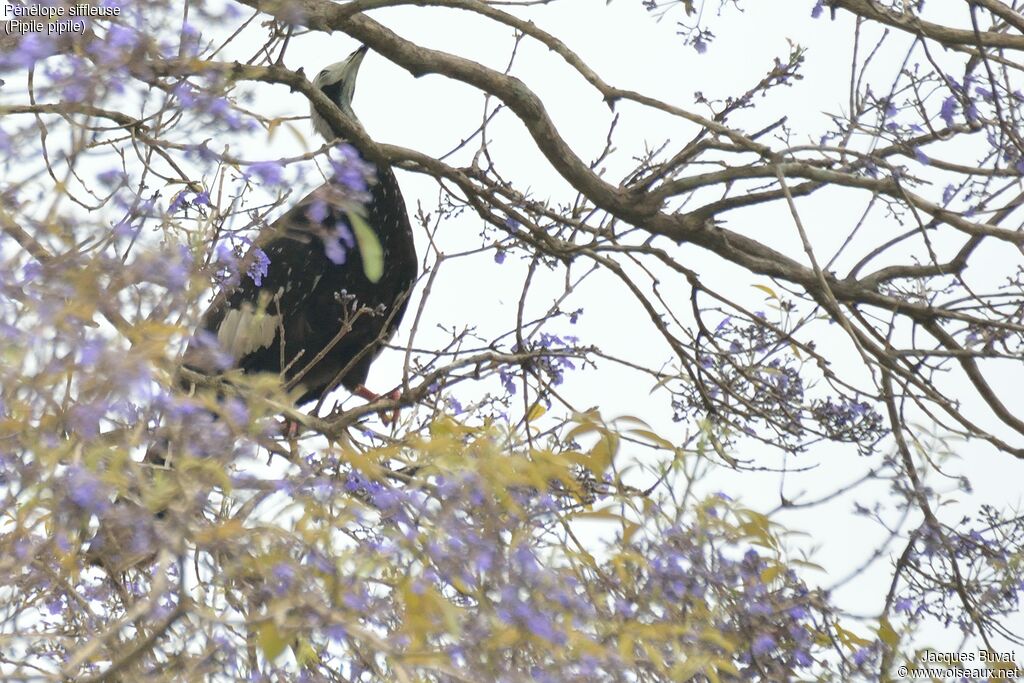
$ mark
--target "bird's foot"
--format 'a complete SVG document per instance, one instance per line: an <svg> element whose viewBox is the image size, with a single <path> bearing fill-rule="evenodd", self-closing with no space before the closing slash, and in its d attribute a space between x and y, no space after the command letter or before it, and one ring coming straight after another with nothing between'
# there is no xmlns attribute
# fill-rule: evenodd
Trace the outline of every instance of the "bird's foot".
<svg viewBox="0 0 1024 683"><path fill-rule="evenodd" d="M302 434L303 426L299 421L291 419L287 417L276 417L273 422L268 425L268 429L264 434L270 438L283 438L290 441L296 439Z"/></svg>
<svg viewBox="0 0 1024 683"><path fill-rule="evenodd" d="M282 435L291 440L296 439L301 434L302 426L299 422L288 418L284 418L282 426Z"/></svg>
<svg viewBox="0 0 1024 683"><path fill-rule="evenodd" d="M370 402L376 401L382 398L387 398L393 401L397 402L401 395L400 391L396 389L385 395L381 395L374 392L363 385L358 385L355 390L354 393ZM389 426L397 421L399 414L399 408L397 405L391 409L383 409L377 413L384 424Z"/></svg>

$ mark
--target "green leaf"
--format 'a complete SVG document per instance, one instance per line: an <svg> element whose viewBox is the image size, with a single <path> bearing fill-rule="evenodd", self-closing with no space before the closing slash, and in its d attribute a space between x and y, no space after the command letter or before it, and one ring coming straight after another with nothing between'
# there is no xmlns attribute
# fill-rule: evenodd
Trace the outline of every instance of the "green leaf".
<svg viewBox="0 0 1024 683"><path fill-rule="evenodd" d="M373 229L368 225L363 216L354 210L347 210L347 216L353 229L354 234L362 259L364 272L368 280L373 283L379 282L383 274L384 260L383 249L379 240Z"/></svg>

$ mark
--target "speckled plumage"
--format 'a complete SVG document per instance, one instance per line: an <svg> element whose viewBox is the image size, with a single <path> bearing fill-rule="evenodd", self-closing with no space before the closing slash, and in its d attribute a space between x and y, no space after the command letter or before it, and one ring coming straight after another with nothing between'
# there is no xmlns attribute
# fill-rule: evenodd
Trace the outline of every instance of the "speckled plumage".
<svg viewBox="0 0 1024 683"><path fill-rule="evenodd" d="M354 392L365 382L371 364L402 319L417 272L417 258L405 202L391 167L377 167L368 191L369 199L364 207L366 223L376 235L383 252L383 271L378 281L372 282L364 270L363 256L358 246L347 245L342 263L326 249L325 240L336 239L335 227L341 222L347 235L350 228L351 193L334 180L314 190L276 221L255 241L270 260L260 285L245 273L234 290L220 295L201 321L201 327L217 337L222 349L232 355L235 365L247 372L283 373L290 386L299 388L298 404L320 399L328 391L340 385ZM323 70L316 83L350 117L354 78L366 49L361 49L344 61ZM197 349L188 349L185 364L207 373ZM334 139L322 118L314 116L314 126L327 138Z"/></svg>

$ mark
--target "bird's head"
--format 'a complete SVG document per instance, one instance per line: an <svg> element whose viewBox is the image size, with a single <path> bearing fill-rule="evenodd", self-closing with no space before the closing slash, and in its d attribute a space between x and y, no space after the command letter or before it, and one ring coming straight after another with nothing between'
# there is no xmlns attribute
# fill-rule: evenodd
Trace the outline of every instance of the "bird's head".
<svg viewBox="0 0 1024 683"><path fill-rule="evenodd" d="M323 69L314 79L313 84L318 88L348 116L356 118L352 107L352 103L358 71L368 49L368 46L362 46L346 58ZM311 119L314 130L328 140L334 139L336 135L326 120L316 110L311 103Z"/></svg>

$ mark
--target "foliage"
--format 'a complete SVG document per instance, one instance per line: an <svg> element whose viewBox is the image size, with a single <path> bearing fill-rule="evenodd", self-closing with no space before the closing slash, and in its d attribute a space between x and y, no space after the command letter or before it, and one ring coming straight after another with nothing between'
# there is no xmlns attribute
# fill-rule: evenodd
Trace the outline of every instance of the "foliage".
<svg viewBox="0 0 1024 683"><path fill-rule="evenodd" d="M968 477L946 474L958 450L987 448L1015 466L1024 427L1013 404L1024 330L1020 230L1013 224L1024 166L1020 62L1024 30L1017 11L989 0L964 1L959 15L932 4L859 0L807 1L799 16L854 43L848 101L822 124L772 113L794 96L815 57L794 41L746 88L697 91L689 108L609 84L572 49L572 37L547 34L543 17L562 2L195 2L103 0L116 16L87 20L84 33L0 35L0 359L0 672L11 680L822 680L876 680L920 659L916 629L955 628L971 646L1000 652L1018 643L1024 521L996 504L975 504ZM213 290L267 274L268 256L251 245L257 231L305 191L333 176L357 197L373 180L355 151L434 182L438 205L417 211L417 234L426 269L390 360L402 410L397 425L377 418L396 404L350 400L299 411L277 377L240 375L212 339L196 338L224 375L189 378L198 389L183 393L178 358ZM483 96L481 123L428 152L377 141L312 87L292 55L331 31L348 35L412 75L441 74ZM886 532L870 564L885 564L888 588L855 613L835 599L802 539L779 518L856 493L854 512ZM541 46L606 105L604 146L589 160L571 145L518 63L522 46ZM463 9L482 28L510 38L505 72L426 46L379 23L390 4L419 17L433 6ZM753 2L634 2L697 59L712 59ZM761 512L713 486L777 468L787 477L839 460L863 462L864 476L799 499L780 483L777 509ZM388 266L371 227L355 212L327 256L342 264L348 249L363 249L373 276ZM267 108L289 87L288 111L311 105L348 139L311 144L289 116ZM570 191L564 197L518 176L515 162L529 147ZM458 300L512 298L488 320L440 297L451 276ZM645 421L594 408L620 394L650 396ZM625 131L640 110L658 123L638 146ZM170 469L140 462L158 441L174 455ZM605 396L585 389L588 375L604 377ZM488 277L461 280L482 260ZM837 202L856 214L839 226Z"/></svg>

